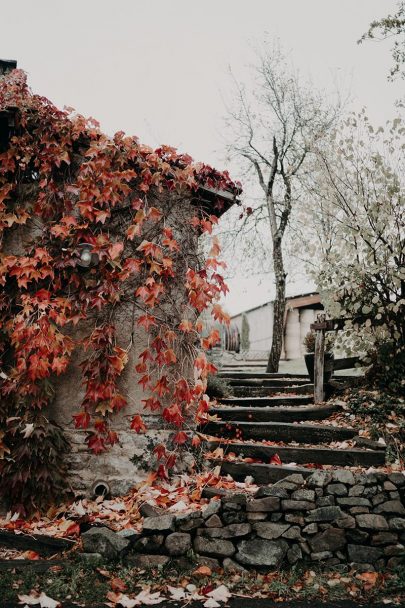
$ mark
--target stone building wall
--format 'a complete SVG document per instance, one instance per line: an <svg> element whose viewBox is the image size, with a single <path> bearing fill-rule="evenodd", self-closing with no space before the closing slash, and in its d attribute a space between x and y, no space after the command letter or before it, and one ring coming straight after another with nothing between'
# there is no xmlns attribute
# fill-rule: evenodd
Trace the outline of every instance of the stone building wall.
<svg viewBox="0 0 405 608"><path fill-rule="evenodd" d="M106 529L94 528L82 535L84 552L101 553L112 558L122 553L130 564L141 567L163 565L171 559L182 560L185 565L193 558L195 562L228 569L255 568L273 568L300 563L315 564L343 571L350 565L360 571L378 571L386 568L394 568L405 561L405 476L398 473L388 475L381 473L353 473L348 470L323 471L318 469L305 480L300 474L294 474L272 485L261 487L254 497L230 493L214 498L200 510L176 516L167 511L154 510L150 505L143 505L144 522L142 534L130 530L114 533ZM107 545L109 553L105 554L105 535L109 538Z"/></svg>
<svg viewBox="0 0 405 608"><path fill-rule="evenodd" d="M110 428L119 434L119 443L109 448L107 452L97 455L90 453L85 442L85 430L75 429L72 416L79 411L84 394L80 364L86 355L81 348L74 350L67 372L52 379L56 394L47 415L62 427L72 448L69 458L70 477L68 481L75 491L89 493L96 482L103 481L110 489L113 494L123 493L146 476L146 465L151 465L153 444L165 443L169 434L159 412L144 412L142 400L149 396L138 383L139 377L135 370L139 355L148 345L148 333L135 322L144 313L131 302L116 305L113 322L116 328L117 345L128 350L128 362L118 382L120 392L128 401L127 407L112 416ZM198 238L187 221L198 212L198 200L193 202L189 198L172 193L159 194L151 192L149 196L149 204L163 210L167 221L174 231L174 236L187 256L191 266L197 263L199 256ZM26 255L34 242L41 237L41 226L39 222L30 222L25 226L18 226L6 234L2 246L2 253L18 255ZM183 279L172 284L166 295L173 310L173 318L177 318L175 308L184 312L186 319L192 312L188 307ZM102 313L96 312L89 320L81 321L74 329L69 324L63 330L78 342L90 334L98 318L102 318ZM137 413L141 414L148 429L146 435L139 435L130 430L130 419ZM181 375L193 380L193 369L184 362L186 358L179 356L183 364ZM120 229L124 234L130 218L124 217L115 223L120 223ZM136 276L131 291L132 297L138 285ZM186 269L184 259L180 271L183 275ZM134 255L133 251L124 251L124 255ZM130 461L134 457L138 464Z"/></svg>

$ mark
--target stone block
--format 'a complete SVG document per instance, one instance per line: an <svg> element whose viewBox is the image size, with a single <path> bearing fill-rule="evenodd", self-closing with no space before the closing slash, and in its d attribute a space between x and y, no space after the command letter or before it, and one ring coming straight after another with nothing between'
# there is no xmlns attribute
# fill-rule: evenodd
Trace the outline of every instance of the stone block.
<svg viewBox="0 0 405 608"><path fill-rule="evenodd" d="M331 528L320 533L308 540L308 542L313 552L317 553L325 551L329 551L333 552L342 548L346 545L347 541L346 540L345 530L335 528Z"/></svg>
<svg viewBox="0 0 405 608"><path fill-rule="evenodd" d="M327 488L327 492L330 494L337 496L345 496L349 493L348 492L347 486L341 483L330 483Z"/></svg>
<svg viewBox="0 0 405 608"><path fill-rule="evenodd" d="M350 561L357 563L369 563L374 564L378 559L382 557L383 553L381 549L374 547L363 545L348 544L348 554Z"/></svg>
<svg viewBox="0 0 405 608"><path fill-rule="evenodd" d="M403 504L398 500L392 500L382 503L376 507L375 506L374 513L383 513L397 515L405 515L405 508Z"/></svg>
<svg viewBox="0 0 405 608"><path fill-rule="evenodd" d="M312 552L310 553L310 557L312 561L323 561L327 559L332 558L333 556L332 552L328 551L323 551L321 552Z"/></svg>
<svg viewBox="0 0 405 608"><path fill-rule="evenodd" d="M248 512L270 512L279 511L280 507L280 499L276 497L269 496L264 498L250 500L247 504L246 508Z"/></svg>
<svg viewBox="0 0 405 608"><path fill-rule="evenodd" d="M84 553L96 553L100 554L107 559L115 559L129 547L130 541L120 536L116 533L108 528L104 527L99 527L95 528L92 528L81 535Z"/></svg>
<svg viewBox="0 0 405 608"><path fill-rule="evenodd" d="M326 496L319 497L316 501L316 507L324 507L331 506L335 505L335 497L326 495Z"/></svg>
<svg viewBox="0 0 405 608"><path fill-rule="evenodd" d="M355 479L353 473L350 471L342 469L338 470L336 470L332 472L332 480L343 484L349 485L351 486L356 484Z"/></svg>
<svg viewBox="0 0 405 608"><path fill-rule="evenodd" d="M338 505L344 506L347 507L355 507L359 506L366 507L371 507L371 503L370 502L367 498L359 497L338 497L337 500Z"/></svg>
<svg viewBox="0 0 405 608"><path fill-rule="evenodd" d="M165 547L170 556L177 556L184 555L191 547L191 535L186 533L174 532L166 537L165 543Z"/></svg>
<svg viewBox="0 0 405 608"><path fill-rule="evenodd" d="M276 523L268 522L257 522L259 523L253 524L253 528L259 537L269 540L273 540L279 538L283 533L287 531L290 526L289 524Z"/></svg>
<svg viewBox="0 0 405 608"><path fill-rule="evenodd" d="M209 528L215 528L222 527L222 522L220 518L217 514L214 514L205 521L205 526Z"/></svg>
<svg viewBox="0 0 405 608"><path fill-rule="evenodd" d="M405 519L403 518L393 517L395 518L390 519L389 524L390 529L399 530L405 530Z"/></svg>
<svg viewBox="0 0 405 608"><path fill-rule="evenodd" d="M210 502L202 512L202 516L204 520L208 519L210 517L215 514L216 514L220 511L221 507L221 500L216 499L212 499Z"/></svg>
<svg viewBox="0 0 405 608"><path fill-rule="evenodd" d="M356 520L357 524L360 528L364 528L374 530L388 530L388 522L383 516L374 514L361 514L356 516Z"/></svg>
<svg viewBox="0 0 405 608"><path fill-rule="evenodd" d="M305 534L312 535L317 533L318 531L318 524L314 523L310 523L303 528L302 532Z"/></svg>
<svg viewBox="0 0 405 608"><path fill-rule="evenodd" d="M306 522L309 523L313 522L332 521L342 518L344 514L341 509L337 506L327 506L323 507L317 508L310 512L306 518Z"/></svg>
<svg viewBox="0 0 405 608"><path fill-rule="evenodd" d="M281 498L288 498L289 492L283 487L276 486L272 485L273 486L263 486L259 488L254 496L257 499L271 496Z"/></svg>
<svg viewBox="0 0 405 608"><path fill-rule="evenodd" d="M223 568L225 572L242 573L246 573L247 571L243 566L230 558L225 558L223 561Z"/></svg>
<svg viewBox="0 0 405 608"><path fill-rule="evenodd" d="M390 532L379 532L372 537L371 544L373 545L377 545L396 544L398 541L398 535L394 533Z"/></svg>
<svg viewBox="0 0 405 608"><path fill-rule="evenodd" d="M401 473L393 473L388 476L388 480L390 481L397 486L400 487L405 485L405 475Z"/></svg>
<svg viewBox="0 0 405 608"><path fill-rule="evenodd" d="M164 534L158 535L152 535L144 536L135 541L132 546L133 551L138 552L149 554L154 554L162 552L162 548L164 541Z"/></svg>
<svg viewBox="0 0 405 608"><path fill-rule="evenodd" d="M152 534L162 532L171 532L175 530L175 516L167 514L163 515L145 518L143 524L143 528L142 532L145 534Z"/></svg>
<svg viewBox="0 0 405 608"><path fill-rule="evenodd" d="M235 551L233 544L228 540L207 538L202 536L197 536L194 540L194 549L196 553L201 554L205 554L216 557L229 557L233 555Z"/></svg>
<svg viewBox="0 0 405 608"><path fill-rule="evenodd" d="M245 511L226 511L222 513L221 518L224 524L228 525L231 524L238 523L242 523L246 521L247 517L247 515Z"/></svg>
<svg viewBox="0 0 405 608"><path fill-rule="evenodd" d="M281 501L281 507L283 511L304 511L311 510L315 508L315 503L303 500L290 500L286 499Z"/></svg>
<svg viewBox="0 0 405 608"><path fill-rule="evenodd" d="M311 488L315 487L319 487L323 488L332 480L332 476L329 472L320 470L315 470L307 479L306 483L307 487Z"/></svg>
<svg viewBox="0 0 405 608"><path fill-rule="evenodd" d="M275 541L262 539L256 538L258 539L246 540L239 542L237 547L238 551L235 557L237 561L245 565L258 566L278 567L282 562L289 548L288 543L285 541L280 539Z"/></svg>
<svg viewBox="0 0 405 608"><path fill-rule="evenodd" d="M301 558L302 560L302 551L300 545L296 544L294 544L288 549L287 554L287 559L290 565L293 565L297 563Z"/></svg>

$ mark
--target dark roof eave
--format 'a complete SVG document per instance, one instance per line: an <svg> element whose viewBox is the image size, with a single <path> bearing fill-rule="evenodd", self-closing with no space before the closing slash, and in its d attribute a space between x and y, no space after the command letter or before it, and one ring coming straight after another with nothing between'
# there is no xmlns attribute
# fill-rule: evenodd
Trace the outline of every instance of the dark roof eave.
<svg viewBox="0 0 405 608"><path fill-rule="evenodd" d="M206 186L199 186L197 193L197 197L194 200L194 204L198 205L205 211L217 217L219 217L235 204L239 204L240 202L237 197L241 190L236 193L230 190L218 190L214 188Z"/></svg>

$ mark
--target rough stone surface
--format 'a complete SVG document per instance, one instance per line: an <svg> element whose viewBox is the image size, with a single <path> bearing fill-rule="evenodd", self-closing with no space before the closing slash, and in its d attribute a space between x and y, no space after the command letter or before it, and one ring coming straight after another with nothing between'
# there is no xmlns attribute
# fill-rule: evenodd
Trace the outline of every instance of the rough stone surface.
<svg viewBox="0 0 405 608"><path fill-rule="evenodd" d="M324 551L320 552L314 552L310 554L311 559L314 561L323 561L329 558L333 558L333 553L329 551Z"/></svg>
<svg viewBox="0 0 405 608"><path fill-rule="evenodd" d="M238 543L238 551L235 557L236 557L237 561L245 565L278 567L282 562L289 548L288 542L281 540L274 541L262 539L253 539L251 540L245 540Z"/></svg>
<svg viewBox="0 0 405 608"><path fill-rule="evenodd" d="M191 535L186 533L177 532L170 534L166 537L165 544L166 549L170 556L175 556L184 555L191 547Z"/></svg>
<svg viewBox="0 0 405 608"><path fill-rule="evenodd" d="M255 499L271 496L281 498L288 498L289 494L286 488L275 486L263 486L259 488L254 497Z"/></svg>
<svg viewBox="0 0 405 608"><path fill-rule="evenodd" d="M342 469L343 470L339 470L333 471L332 476L333 481L335 481L339 483L350 485L355 485L355 479L353 473L349 471Z"/></svg>
<svg viewBox="0 0 405 608"><path fill-rule="evenodd" d="M97 528L92 528L81 535L84 553L98 553L108 559L113 559L117 557L130 545L130 541L120 536L108 528L104 527Z"/></svg>
<svg viewBox="0 0 405 608"><path fill-rule="evenodd" d="M348 555L350 560L357 563L370 563L374 564L382 555L382 551L378 548L367 546L348 544Z"/></svg>
<svg viewBox="0 0 405 608"><path fill-rule="evenodd" d="M302 551L300 545L296 544L293 544L287 552L287 559L291 566L292 565L296 564L301 558L302 560Z"/></svg>
<svg viewBox="0 0 405 608"><path fill-rule="evenodd" d="M318 531L318 524L316 523L310 523L303 528L302 532L305 534L312 535L317 533Z"/></svg>
<svg viewBox="0 0 405 608"><path fill-rule="evenodd" d="M382 513L400 515L405 515L405 508L402 503L398 500L391 500L393 501L388 501L381 504L377 506L374 510L375 513Z"/></svg>
<svg viewBox="0 0 405 608"><path fill-rule="evenodd" d="M175 516L166 514L154 517L148 517L144 519L143 526L143 533L168 532L174 531L175 527Z"/></svg>
<svg viewBox="0 0 405 608"><path fill-rule="evenodd" d="M164 534L156 535L145 536L137 540L132 546L134 551L152 554L161 552L162 546L164 542Z"/></svg>
<svg viewBox="0 0 405 608"><path fill-rule="evenodd" d="M378 533L372 537L372 544L375 545L383 545L392 543L396 543L398 540L398 535L391 532L380 532Z"/></svg>
<svg viewBox="0 0 405 608"><path fill-rule="evenodd" d="M346 540L345 531L342 529L331 528L318 534L312 538L308 541L312 551L316 553L324 551L335 551L342 548L346 545Z"/></svg>
<svg viewBox="0 0 405 608"><path fill-rule="evenodd" d="M310 510L315 508L315 503L302 500L281 500L281 507L283 511L301 511Z"/></svg>
<svg viewBox="0 0 405 608"><path fill-rule="evenodd" d="M223 561L223 567L224 571L228 572L243 573L248 571L240 564L230 558L225 558Z"/></svg>
<svg viewBox="0 0 405 608"><path fill-rule="evenodd" d="M247 518L247 515L245 511L227 511L229 512L224 512L221 517L224 524L228 524L239 523L245 522Z"/></svg>
<svg viewBox="0 0 405 608"><path fill-rule="evenodd" d="M278 511L280 507L280 499L276 497L269 496L264 498L250 500L247 504L247 512L269 512Z"/></svg>
<svg viewBox="0 0 405 608"><path fill-rule="evenodd" d="M211 527L214 528L220 527L223 525L221 520L219 516L217 514L213 514L212 516L208 518L205 522L205 526L211 528Z"/></svg>
<svg viewBox="0 0 405 608"><path fill-rule="evenodd" d="M216 514L220 511L221 505L221 501L216 499L212 499L205 509L203 510L202 515L203 519L205 520L212 516L212 515Z"/></svg>
<svg viewBox="0 0 405 608"><path fill-rule="evenodd" d="M345 496L348 494L348 490L346 486L344 484L340 483L332 483L328 485L328 492L331 494L338 496Z"/></svg>
<svg viewBox="0 0 405 608"><path fill-rule="evenodd" d="M348 495L351 496L361 496L364 494L365 490L366 489L364 485L356 485L351 487L350 487Z"/></svg>
<svg viewBox="0 0 405 608"><path fill-rule="evenodd" d="M367 507L371 507L371 503L370 502L367 498L359 497L338 497L337 500L338 505L349 507L353 506L354 507L362 506Z"/></svg>
<svg viewBox="0 0 405 608"><path fill-rule="evenodd" d="M306 518L306 522L329 521L333 521L336 519L342 518L344 514L339 507L335 506L331 506L329 507L323 507L317 508L310 512Z"/></svg>
<svg viewBox="0 0 405 608"><path fill-rule="evenodd" d="M289 524L285 524L268 522L259 522L255 524L254 523L253 528L259 537L269 540L273 540L278 538L284 533L285 533L290 526Z"/></svg>
<svg viewBox="0 0 405 608"><path fill-rule="evenodd" d="M315 498L315 491L310 489L302 488L304 489L299 489L293 492L291 496L292 501L293 500L302 501L314 502Z"/></svg>
<svg viewBox="0 0 405 608"><path fill-rule="evenodd" d="M212 539L201 536L197 536L194 541L194 548L197 553L206 554L214 556L223 557L229 557L233 555L235 551L235 549L231 541L220 539Z"/></svg>
<svg viewBox="0 0 405 608"><path fill-rule="evenodd" d="M398 530L405 530L405 519L403 518L394 517L389 521L389 525L391 529Z"/></svg>
<svg viewBox="0 0 405 608"><path fill-rule="evenodd" d="M317 470L307 478L307 485L309 488L314 487L319 487L323 488L331 481L332 477L330 473L326 471Z"/></svg>
<svg viewBox="0 0 405 608"><path fill-rule="evenodd" d="M320 496L316 501L316 507L320 507L333 506L335 505L335 497L333 496Z"/></svg>
<svg viewBox="0 0 405 608"><path fill-rule="evenodd" d="M356 516L356 522L360 528L364 528L376 530L387 530L389 526L387 520L383 516L375 514L361 514Z"/></svg>

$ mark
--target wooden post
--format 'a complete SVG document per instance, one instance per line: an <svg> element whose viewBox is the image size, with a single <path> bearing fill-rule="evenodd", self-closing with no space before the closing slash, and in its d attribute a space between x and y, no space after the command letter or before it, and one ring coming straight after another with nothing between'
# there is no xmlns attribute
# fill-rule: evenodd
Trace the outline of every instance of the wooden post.
<svg viewBox="0 0 405 608"><path fill-rule="evenodd" d="M325 344L325 329L317 329L316 332L315 343L314 366L314 403L317 404L323 403L325 399L324 376L324 366ZM319 314L316 322L321 323L325 322L325 314Z"/></svg>

